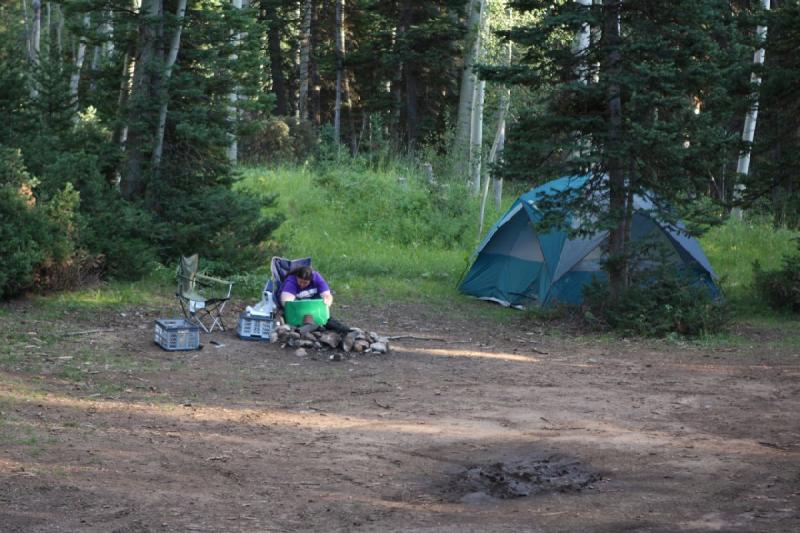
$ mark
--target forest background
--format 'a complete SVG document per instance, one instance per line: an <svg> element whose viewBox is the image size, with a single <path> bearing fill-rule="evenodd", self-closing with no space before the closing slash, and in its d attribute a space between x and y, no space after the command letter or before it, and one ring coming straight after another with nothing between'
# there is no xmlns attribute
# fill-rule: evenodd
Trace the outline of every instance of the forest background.
<svg viewBox="0 0 800 533"><path fill-rule="evenodd" d="M588 173L610 203L601 214L578 202L566 207L595 215L593 228L611 229L608 268L612 298L630 307L628 261L636 252L626 238L626 200L646 189L667 199L662 215L683 217L702 241L736 312L764 312L764 302L800 309L800 277L794 241L800 221L800 179L796 173L800 132L799 2L702 1L698 2L437 0L422 2L407 0L263 0L258 3L174 0L20 0L0 5L0 295L5 298L32 290L74 289L101 280L127 281L170 276L179 255L200 252L207 271L236 278L243 297L258 294L270 255L311 255L346 297L380 285L380 297L452 295L479 237L519 192L564 174ZM686 304L702 326L718 306L696 308L694 300ZM757 111L757 133L752 142L741 134ZM653 300L674 315L674 301ZM554 199L553 214L565 208L564 199ZM766 62L753 61L763 49Z"/></svg>

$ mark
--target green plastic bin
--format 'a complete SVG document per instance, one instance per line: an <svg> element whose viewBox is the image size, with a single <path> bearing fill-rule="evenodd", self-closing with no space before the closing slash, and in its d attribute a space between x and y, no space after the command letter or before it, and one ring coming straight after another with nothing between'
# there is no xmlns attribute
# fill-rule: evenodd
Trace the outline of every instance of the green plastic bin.
<svg viewBox="0 0 800 533"><path fill-rule="evenodd" d="M284 307L285 311L284 316L287 324L294 326L303 326L305 315L311 315L315 323L319 325L325 325L330 317L328 306L320 299L310 299L308 300L296 300L284 303Z"/></svg>

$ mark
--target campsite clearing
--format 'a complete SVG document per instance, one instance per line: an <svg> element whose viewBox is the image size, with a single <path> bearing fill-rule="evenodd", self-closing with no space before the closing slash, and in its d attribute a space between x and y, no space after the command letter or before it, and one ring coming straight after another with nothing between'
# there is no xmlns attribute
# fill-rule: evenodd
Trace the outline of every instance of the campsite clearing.
<svg viewBox="0 0 800 533"><path fill-rule="evenodd" d="M798 328L739 326L725 346L600 338L559 323L534 321L529 314L511 312L503 323L475 318L490 304L469 300L458 313L418 303L360 309L340 306L336 314L348 323L396 337L390 354L349 356L332 363L323 351L300 357L278 345L239 340L233 331L203 335L201 351L167 352L153 344L153 323L167 309L46 312L27 300L0 305L0 530L26 532L255 531L797 531L800 527L800 366ZM235 301L226 315L230 326L244 304Z"/></svg>

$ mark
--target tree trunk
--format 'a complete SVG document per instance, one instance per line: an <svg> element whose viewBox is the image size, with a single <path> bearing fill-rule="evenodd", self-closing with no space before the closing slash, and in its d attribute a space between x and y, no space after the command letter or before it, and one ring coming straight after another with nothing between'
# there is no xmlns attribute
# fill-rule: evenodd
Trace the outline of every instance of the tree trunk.
<svg viewBox="0 0 800 533"><path fill-rule="evenodd" d="M311 51L309 59L310 65L311 88L310 89L310 113L313 123L318 127L321 123L321 82L318 61L320 44L319 33L319 6L314 0L312 3L311 40Z"/></svg>
<svg viewBox="0 0 800 533"><path fill-rule="evenodd" d="M308 120L308 102L309 68L311 17L313 6L313 0L305 0L304 12L300 38L301 42L300 47L299 77L298 99L296 107L296 121Z"/></svg>
<svg viewBox="0 0 800 533"><path fill-rule="evenodd" d="M480 193L481 185L482 150L483 120L483 111L486 81L481 80L475 86L475 94L473 103L470 132L470 144L469 155L471 192L475 197Z"/></svg>
<svg viewBox="0 0 800 533"><path fill-rule="evenodd" d="M487 160L488 164L492 164L496 162L500 154L504 148L505 134L505 118L509 105L510 98L509 95L510 91L506 88L506 92L503 96L498 114L498 122L495 137ZM488 195L489 181L488 176L484 183L481 199L481 204L479 222L478 235L479 239L482 233L485 218L485 207ZM495 193L497 193L497 178L491 179L495 186ZM495 197L495 204L498 208L499 200ZM502 181L499 189L502 191Z"/></svg>
<svg viewBox="0 0 800 533"><path fill-rule="evenodd" d="M30 55L34 66L38 67L40 60L41 28L41 20L42 16L41 9L41 0L32 0L32 15ZM31 87L31 96L34 98L38 98L38 91L37 84L34 80Z"/></svg>
<svg viewBox="0 0 800 533"><path fill-rule="evenodd" d="M143 198L146 189L145 170L145 150L152 140L153 131L148 126L147 116L143 116L142 109L152 96L153 86L152 72L156 51L156 43L157 35L152 21L162 14L162 0L146 0L142 5L139 17L140 21L131 95L132 104L128 118L128 131L126 143L126 163L120 186L122 196L127 199Z"/></svg>
<svg viewBox="0 0 800 533"><path fill-rule="evenodd" d="M472 111L474 104L475 85L477 77L473 70L480 48L480 30L485 0L470 0L468 6L468 25L465 46L464 66L461 79L454 146L452 152L454 160L456 174L466 174L464 162L469 160L468 156L469 148Z"/></svg>
<svg viewBox="0 0 800 533"><path fill-rule="evenodd" d="M495 140L493 144L489 159L490 164L495 163L500 157L504 149L504 145L506 136L506 116L510 108L511 102L511 89L506 86L501 99L500 112ZM503 181L502 177L492 175L493 195L493 202L496 209L500 209L502 201ZM509 40L507 47L506 66L510 67L513 59L513 43ZM509 28L513 27L513 10L508 9L508 24Z"/></svg>
<svg viewBox="0 0 800 533"><path fill-rule="evenodd" d="M392 103L390 129L392 136L397 144L399 145L403 136L402 127L403 104L402 89L403 74L405 66L403 61L397 61L390 83L389 91ZM402 19L393 33L392 48L394 55L400 55L398 48L398 43L404 39L406 30L405 22Z"/></svg>
<svg viewBox="0 0 800 533"><path fill-rule="evenodd" d="M405 83L406 111L406 132L408 140L408 148L409 152L413 152L416 148L419 132L418 103L419 98L418 91L418 81L415 67L407 61L404 66Z"/></svg>
<svg viewBox="0 0 800 533"><path fill-rule="evenodd" d="M283 71L283 57L281 49L281 23L277 17L277 11L274 4L268 0L263 2L263 4L268 22L268 47L273 91L276 96L276 101L275 114L285 117L288 113L288 107L286 82Z"/></svg>
<svg viewBox="0 0 800 533"><path fill-rule="evenodd" d="M627 285L626 216L627 194L624 170L621 157L622 104L620 86L616 80L619 75L622 59L619 49L620 35L619 20L622 0L604 0L604 16L603 39L606 40L605 46L608 51L606 75L611 79L607 90L608 112L607 167L609 194L609 215L612 226L609 232L608 243L608 254L606 267L608 272L611 298L616 299Z"/></svg>
<svg viewBox="0 0 800 533"><path fill-rule="evenodd" d="M127 50L123 57L123 66L118 97L117 112L117 118L113 138L116 143L124 148L127 138L127 127L125 111L128 104L131 87L131 83L134 66L132 58L135 51L135 42L131 41L127 44Z"/></svg>
<svg viewBox="0 0 800 533"><path fill-rule="evenodd" d="M71 74L70 81L70 101L77 111L79 109L78 102L78 90L81 72L85 57L87 44L85 39L81 35L79 42L78 48L75 60L74 72ZM89 15L85 14L83 20L83 25L84 29L88 29L90 21ZM77 121L77 114L75 118Z"/></svg>
<svg viewBox="0 0 800 533"><path fill-rule="evenodd" d="M734 188L734 201L741 201L745 188L744 184L741 181L741 176L746 176L749 172L751 149L755 132L759 106L757 90L756 88L752 105L746 114L742 136L742 141L746 144L745 148L739 157L737 165L737 174L740 176L739 181ZM754 52L753 64L759 66L764 64L765 58L765 51L763 47ZM767 26L757 26L757 35L759 42L763 43L766 38ZM731 216L736 219L741 220L743 216L743 212L742 208L737 206L732 211ZM761 77L754 72L751 76L751 84L757 87L761 84ZM770 0L761 0L761 5L764 10L770 10Z"/></svg>
<svg viewBox="0 0 800 533"><path fill-rule="evenodd" d="M335 48L336 70L336 91L334 111L334 136L337 143L340 141L341 108L344 76L344 0L336 0L335 7Z"/></svg>
<svg viewBox="0 0 800 533"><path fill-rule="evenodd" d="M152 156L152 162L153 174L157 179L160 169L160 164L162 156L167 113L169 97L168 86L172 70L177 58L180 46L180 41L183 21L186 9L187 0L178 0L178 4L176 12L176 27L172 37L168 54L165 64L165 69L159 92L160 106L158 123L157 127L155 144Z"/></svg>
<svg viewBox="0 0 800 533"><path fill-rule="evenodd" d="M583 23L578 33L575 45L575 54L580 57L585 55L590 45L591 28L587 23ZM585 84L589 82L589 66L584 59L579 60L577 71L577 74L580 81ZM588 7L593 4L593 0L576 0L581 6Z"/></svg>
<svg viewBox="0 0 800 533"><path fill-rule="evenodd" d="M495 176L492 180L493 192L493 201L495 209L500 209L502 201L503 185L503 178ZM505 130L505 121L504 123L498 139L496 154L496 158L499 158L504 149L505 137L506 137Z"/></svg>
<svg viewBox="0 0 800 533"><path fill-rule="evenodd" d="M227 155L228 162L235 164L238 160L238 138L236 132L238 120L238 110L239 87L234 87L228 97L229 104L227 108L229 125ZM234 51L231 56L232 61L236 61L238 57L236 51L239 47L241 40L241 34L238 33L233 37ZM232 0L232 4L235 9L242 9L243 4L242 0ZM268 40L272 39L271 34L272 30L270 25L270 34ZM270 48L270 54L272 57L272 51ZM279 70L282 75L282 70Z"/></svg>

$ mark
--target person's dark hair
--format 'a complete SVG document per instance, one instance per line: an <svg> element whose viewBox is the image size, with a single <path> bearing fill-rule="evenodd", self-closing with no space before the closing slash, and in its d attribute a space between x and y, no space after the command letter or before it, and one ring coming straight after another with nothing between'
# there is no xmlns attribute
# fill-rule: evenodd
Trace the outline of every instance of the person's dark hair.
<svg viewBox="0 0 800 533"><path fill-rule="evenodd" d="M307 266L299 266L290 270L287 275L295 275L299 279L307 280L311 280L313 271L312 271L311 267Z"/></svg>

